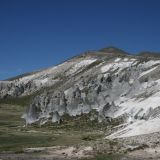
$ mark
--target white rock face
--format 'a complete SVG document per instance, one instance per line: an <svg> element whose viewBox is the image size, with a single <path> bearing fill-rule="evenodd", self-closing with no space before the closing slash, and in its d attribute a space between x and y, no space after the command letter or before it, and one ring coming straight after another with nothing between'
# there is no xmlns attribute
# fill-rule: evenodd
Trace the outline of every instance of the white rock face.
<svg viewBox="0 0 160 160"><path fill-rule="evenodd" d="M62 80L60 79L66 76L71 76L77 72L79 72L89 65L96 61L96 59L89 58L85 59L80 58L72 61L68 61L54 67L39 71L30 75L24 76L11 81L1 81L0 84L0 97L2 98L6 96L16 97L19 96L23 96L31 94L37 91L43 87L48 87L52 86L58 82Z"/></svg>
<svg viewBox="0 0 160 160"><path fill-rule="evenodd" d="M158 125L160 121L160 59L155 59L135 56L110 54L105 53L100 55L94 53L77 57L51 68L46 69L11 81L4 81L0 82L0 97L4 98L9 96L18 97L31 94L41 89L46 88L46 89L35 97L28 108L28 112L23 116L28 124L36 122L43 124L48 121L55 122L61 122L64 115L75 116L92 112L93 110L97 112L97 116L93 115L89 119L97 118L99 122L101 122L106 119L123 118L125 126L121 129L106 138L116 138L133 136L160 131L160 126Z"/></svg>

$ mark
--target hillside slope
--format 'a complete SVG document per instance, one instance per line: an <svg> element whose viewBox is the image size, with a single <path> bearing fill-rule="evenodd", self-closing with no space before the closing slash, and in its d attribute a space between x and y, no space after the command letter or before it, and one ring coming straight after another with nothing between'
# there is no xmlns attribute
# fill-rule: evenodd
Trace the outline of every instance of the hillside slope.
<svg viewBox="0 0 160 160"><path fill-rule="evenodd" d="M129 55L125 52L116 48L111 47L96 51L90 51L69 60L59 65L23 76L19 78L8 81L0 81L0 95L1 99L15 98L33 95L33 99L28 107L27 112L22 116L26 120L26 124L37 123L44 124L49 121L53 122L63 123L63 118L67 115L74 117L85 114L89 115L91 121L97 119L100 123L103 121L111 121L114 119L120 119L121 123L121 127L108 137L106 138L120 138L152 133L160 131L159 123L160 121L160 73L160 60L158 57L136 56Z"/></svg>

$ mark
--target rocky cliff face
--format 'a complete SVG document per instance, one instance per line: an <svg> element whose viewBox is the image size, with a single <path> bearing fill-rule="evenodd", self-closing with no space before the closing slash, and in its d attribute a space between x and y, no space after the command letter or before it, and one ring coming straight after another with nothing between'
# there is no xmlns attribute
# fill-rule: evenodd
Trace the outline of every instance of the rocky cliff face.
<svg viewBox="0 0 160 160"><path fill-rule="evenodd" d="M20 97L32 94L40 90L28 107L28 111L23 116L25 119L27 124L38 123L43 124L48 121L62 123L64 115L74 116L91 113L93 110L97 114L91 114L89 119L93 120L96 119L101 122L107 119L122 118L123 120L122 128L107 138L125 137L150 133L160 131L159 123L160 121L160 73L160 59L152 57L134 56L128 55L121 50L118 50L114 48L110 48L94 52L89 52L73 58L59 65L11 81L2 81L0 84L0 94L1 98L14 97Z"/></svg>

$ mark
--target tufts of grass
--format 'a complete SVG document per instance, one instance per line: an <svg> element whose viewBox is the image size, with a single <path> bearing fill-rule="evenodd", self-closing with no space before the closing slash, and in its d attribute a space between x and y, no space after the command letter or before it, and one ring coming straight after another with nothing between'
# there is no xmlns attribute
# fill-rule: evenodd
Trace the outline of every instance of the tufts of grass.
<svg viewBox="0 0 160 160"><path fill-rule="evenodd" d="M97 141L95 140L99 139L103 137L103 134L97 133L91 133L93 134L88 134L82 135L82 140L87 141Z"/></svg>
<svg viewBox="0 0 160 160"><path fill-rule="evenodd" d="M123 157L123 155L115 154L113 155L112 154L110 155L110 154L98 154L97 156L94 157L94 158L85 158L81 160L123 160L123 159L127 159ZM128 158L127 158L128 159Z"/></svg>

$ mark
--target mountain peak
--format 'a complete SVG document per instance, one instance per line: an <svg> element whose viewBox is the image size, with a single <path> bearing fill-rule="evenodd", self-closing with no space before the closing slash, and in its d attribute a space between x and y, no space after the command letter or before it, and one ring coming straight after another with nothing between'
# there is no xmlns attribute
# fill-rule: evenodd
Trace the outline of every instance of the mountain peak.
<svg viewBox="0 0 160 160"><path fill-rule="evenodd" d="M106 53L119 54L126 54L124 55L129 54L123 50L113 46L108 46L110 47L103 48L98 51Z"/></svg>

